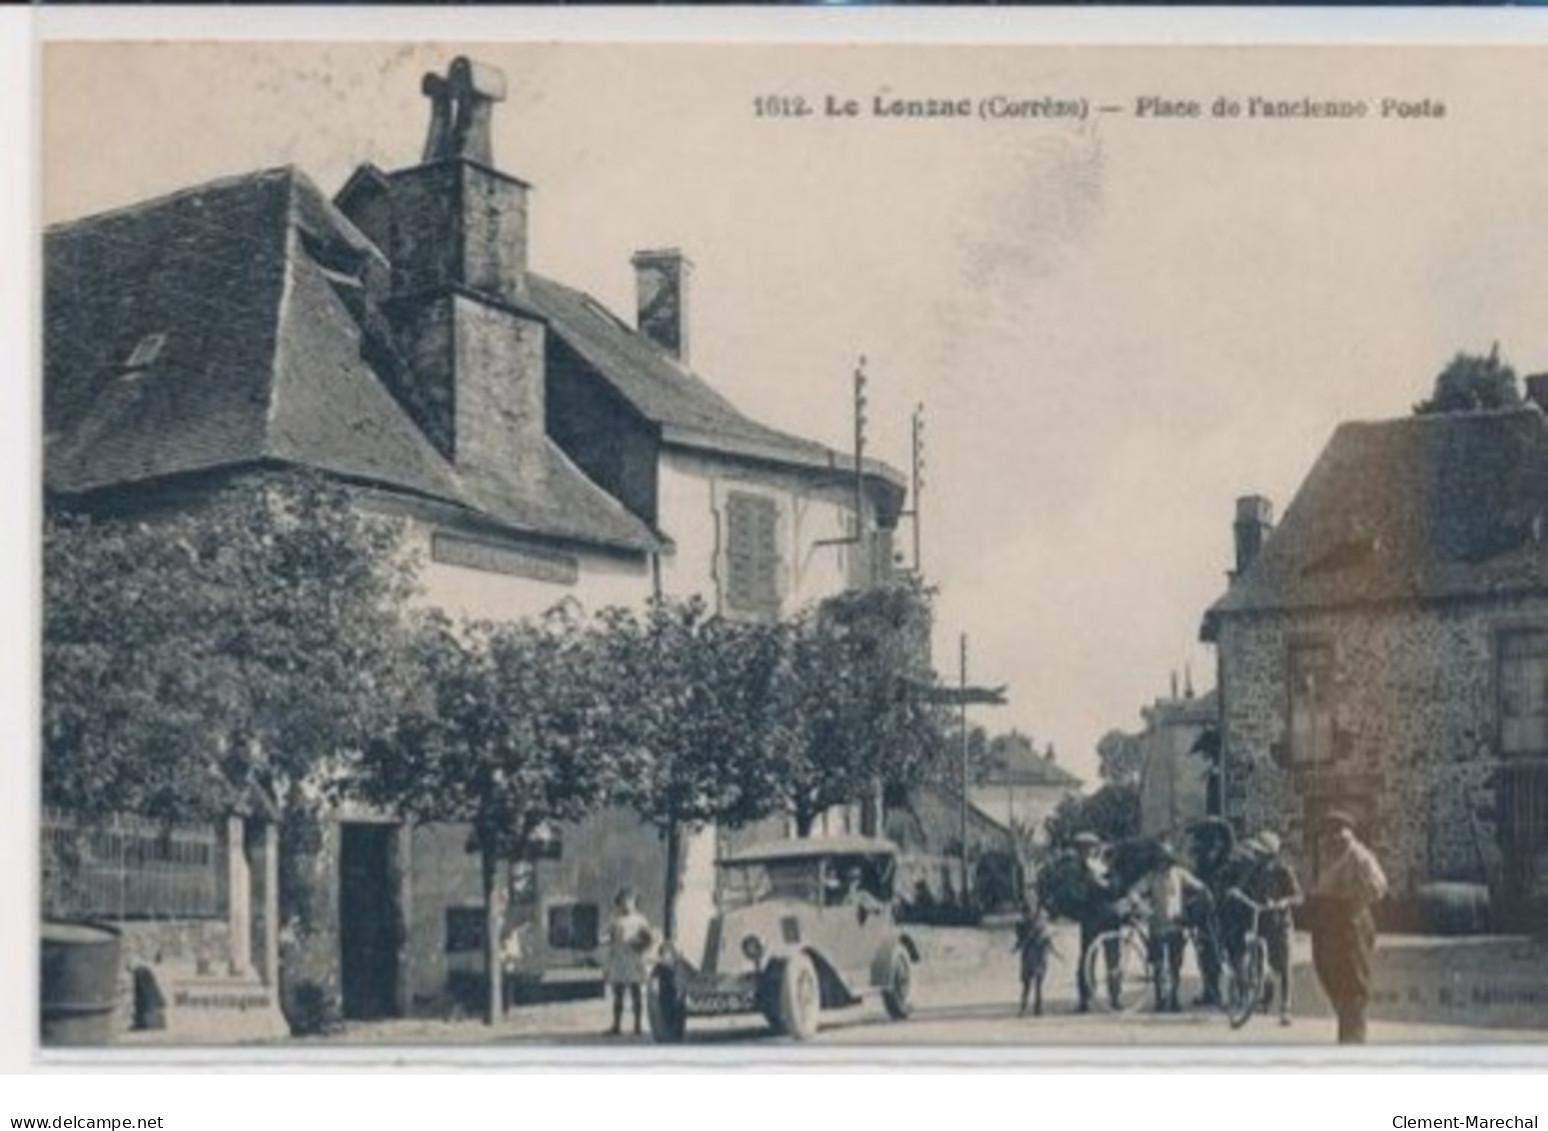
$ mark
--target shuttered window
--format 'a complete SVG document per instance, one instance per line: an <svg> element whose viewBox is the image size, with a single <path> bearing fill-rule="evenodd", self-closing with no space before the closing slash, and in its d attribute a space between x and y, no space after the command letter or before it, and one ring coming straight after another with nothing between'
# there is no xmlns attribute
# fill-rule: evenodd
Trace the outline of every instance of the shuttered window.
<svg viewBox="0 0 1548 1131"><path fill-rule="evenodd" d="M1504 754L1548 754L1548 630L1523 630L1504 633L1499 640L1499 699L1501 748Z"/></svg>
<svg viewBox="0 0 1548 1131"><path fill-rule="evenodd" d="M1292 645L1289 654L1289 681L1288 728L1292 764L1304 766L1327 765L1334 755L1333 731L1334 711L1334 659L1332 646L1326 644L1313 643Z"/></svg>
<svg viewBox="0 0 1548 1131"><path fill-rule="evenodd" d="M778 617L780 610L779 579L780 570L778 505L773 499L745 492L733 491L728 494L726 502L726 570L725 598L727 606L736 612L771 618Z"/></svg>

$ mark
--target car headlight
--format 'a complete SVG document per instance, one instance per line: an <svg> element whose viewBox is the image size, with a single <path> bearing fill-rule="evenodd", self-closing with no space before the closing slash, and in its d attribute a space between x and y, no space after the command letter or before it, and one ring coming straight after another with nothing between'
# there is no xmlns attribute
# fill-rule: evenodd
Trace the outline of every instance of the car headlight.
<svg viewBox="0 0 1548 1131"><path fill-rule="evenodd" d="M760 964L764 953L764 946L756 935L746 935L741 942L741 952L755 965Z"/></svg>

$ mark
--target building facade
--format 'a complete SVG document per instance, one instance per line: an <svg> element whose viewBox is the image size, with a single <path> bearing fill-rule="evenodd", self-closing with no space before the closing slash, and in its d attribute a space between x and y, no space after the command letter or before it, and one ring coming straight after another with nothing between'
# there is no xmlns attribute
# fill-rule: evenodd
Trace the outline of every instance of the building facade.
<svg viewBox="0 0 1548 1131"><path fill-rule="evenodd" d="M238 476L285 468L317 470L350 487L361 507L402 519L421 564L422 600L457 617L518 620L570 599L589 610L699 593L723 615L771 620L847 588L887 579L905 482L895 470L748 419L689 366L691 262L674 248L633 255L639 309L628 323L588 295L529 269L529 185L494 165L488 122L505 89L499 72L459 58L445 76L426 76L431 122L421 161L390 172L363 165L332 200L291 167L245 174L52 228L45 235L45 487L52 505L122 512L197 504L198 495ZM286 974L359 1017L443 1008L471 962L481 971L478 868L457 826L408 828L357 806L324 823L302 867L313 928L299 941L266 911L264 981ZM615 811L557 833L558 854L508 876L512 910L530 960L586 960L613 892L631 883L654 916L664 900L665 850L653 831ZM710 913L714 830L686 846L680 921L690 936ZM275 893L270 851L264 901Z"/></svg>
<svg viewBox="0 0 1548 1131"><path fill-rule="evenodd" d="M1486 883L1505 916L1540 922L1548 893L1548 549L1542 538L1548 503L1548 425L1535 403L1520 409L1427 416L1339 426L1277 528L1266 499L1240 499L1236 519L1237 563L1228 590L1204 617L1203 637L1217 648L1223 811L1247 832L1266 827L1280 831L1305 875L1315 876L1323 861L1315 833L1321 815L1334 806L1349 811L1388 869L1399 901L1436 880Z"/></svg>
<svg viewBox="0 0 1548 1131"><path fill-rule="evenodd" d="M1216 739L1218 716L1218 696L1212 691L1201 696L1177 695L1174 681L1173 696L1158 699L1141 712L1145 727L1135 738L1140 750L1140 832L1147 837L1171 837L1176 844L1183 844L1185 832L1203 818L1219 811L1219 783L1211 754Z"/></svg>

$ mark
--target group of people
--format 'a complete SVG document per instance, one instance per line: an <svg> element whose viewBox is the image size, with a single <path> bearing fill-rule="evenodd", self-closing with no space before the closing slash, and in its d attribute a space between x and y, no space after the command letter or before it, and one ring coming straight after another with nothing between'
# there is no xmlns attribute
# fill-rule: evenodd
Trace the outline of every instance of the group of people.
<svg viewBox="0 0 1548 1131"><path fill-rule="evenodd" d="M1108 846L1090 832L1073 838L1080 862L1076 907L1082 957L1096 939L1134 917L1145 923L1158 1011L1180 1011L1179 984L1185 949L1192 940L1202 984L1196 1005L1219 1004L1225 965L1239 960L1256 915L1256 932L1265 944L1270 976L1264 996L1278 999L1280 1024L1291 1024L1290 956L1294 909L1306 900L1294 868L1282 854L1280 836L1268 829L1238 843L1230 825L1218 819L1205 821L1194 830L1193 869L1187 868L1170 841L1158 842L1151 867L1138 877L1114 875ZM1334 810L1322 822L1329 858L1313 891L1315 913L1310 917L1314 969L1338 1017L1340 1043L1364 1042L1375 929L1370 908L1386 895L1387 881L1373 853L1357 839L1353 818ZM1091 985L1085 963L1076 958L1078 1011L1087 1012L1097 988ZM1118 944L1110 939L1104 957L1111 972L1119 964ZM1025 928L1017 938L1036 934Z"/></svg>

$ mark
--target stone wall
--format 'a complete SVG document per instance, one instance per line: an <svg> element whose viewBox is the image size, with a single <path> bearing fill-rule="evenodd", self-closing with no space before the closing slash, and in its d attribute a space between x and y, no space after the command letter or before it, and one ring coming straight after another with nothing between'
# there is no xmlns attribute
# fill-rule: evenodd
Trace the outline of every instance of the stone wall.
<svg viewBox="0 0 1548 1131"><path fill-rule="evenodd" d="M1316 875L1317 848L1308 825L1322 808L1335 804L1349 809L1366 825L1361 834L1381 857L1399 896L1430 880L1499 881L1500 859L1496 826L1494 772L1497 768L1496 639L1503 629L1548 623L1548 599L1433 606L1226 617L1219 628L1225 810L1248 833L1267 827L1279 831L1306 879ZM1317 770L1292 764L1288 733L1290 648L1302 643L1332 646L1333 758Z"/></svg>

